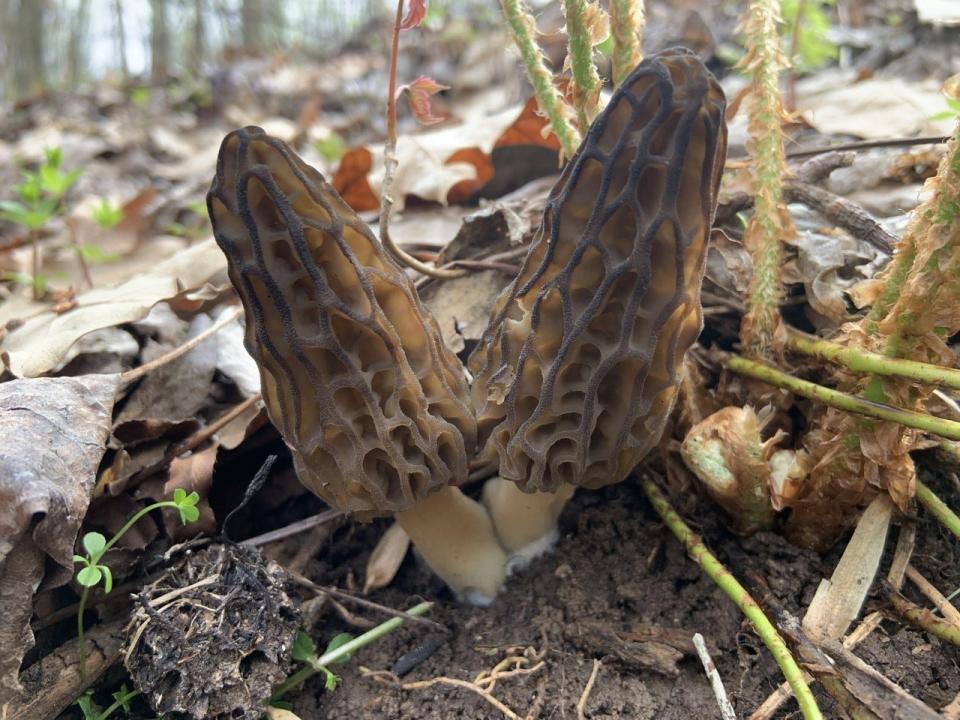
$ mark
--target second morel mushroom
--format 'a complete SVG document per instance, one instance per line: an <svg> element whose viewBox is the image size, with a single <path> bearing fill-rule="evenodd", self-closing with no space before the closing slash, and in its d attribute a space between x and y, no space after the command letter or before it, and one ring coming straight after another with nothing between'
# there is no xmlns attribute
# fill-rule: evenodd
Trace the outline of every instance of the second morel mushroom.
<svg viewBox="0 0 960 720"><path fill-rule="evenodd" d="M466 480L468 463L476 444L476 426L461 363L444 345L436 324L421 305L410 280L384 251L367 226L315 169L306 164L282 142L253 127L233 132L223 140L208 204L216 239L227 257L230 277L242 300L246 315L245 345L260 368L263 396L269 415L290 448L300 480L333 506L363 519L394 513L428 564L457 592L478 603L489 602L503 582L506 558L484 507L463 495L455 485Z"/></svg>
<svg viewBox="0 0 960 720"><path fill-rule="evenodd" d="M621 481L659 441L677 393L682 358L701 330L702 314L699 296L707 246L726 149L723 90L699 60L686 50L672 49L646 59L626 79L595 121L549 196L541 227L517 279L496 302L491 323L470 359L481 453L488 462L498 458L501 478L490 481L484 493L500 538L507 549L521 557L542 550L565 500L576 486L596 488Z"/></svg>

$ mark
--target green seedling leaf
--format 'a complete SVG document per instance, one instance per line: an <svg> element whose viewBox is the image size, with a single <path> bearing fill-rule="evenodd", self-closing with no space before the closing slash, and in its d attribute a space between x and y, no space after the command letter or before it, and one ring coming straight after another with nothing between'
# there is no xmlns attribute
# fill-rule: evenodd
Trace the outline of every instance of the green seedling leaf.
<svg viewBox="0 0 960 720"><path fill-rule="evenodd" d="M325 675L325 690L328 692L334 692L342 679L326 668L322 668Z"/></svg>
<svg viewBox="0 0 960 720"><path fill-rule="evenodd" d="M298 631L292 649L292 658L300 662L308 663L317 659L317 652L314 640L306 633L302 631Z"/></svg>
<svg viewBox="0 0 960 720"><path fill-rule="evenodd" d="M325 137L315 141L314 147L319 154L327 161L332 163L340 160L346 151L346 144L341 136L337 132L332 132Z"/></svg>
<svg viewBox="0 0 960 720"><path fill-rule="evenodd" d="M76 250L84 260L93 264L111 262L119 258L118 254L105 253L101 247L94 243L86 243L75 246Z"/></svg>
<svg viewBox="0 0 960 720"><path fill-rule="evenodd" d="M102 709L93 699L93 689L88 689L76 699L75 704L79 706L85 720L98 720Z"/></svg>
<svg viewBox="0 0 960 720"><path fill-rule="evenodd" d="M196 506L200 500L199 495L195 490L188 495L181 487L174 490L174 496L173 500L179 512L182 523L185 525L195 521L199 518L199 511Z"/></svg>
<svg viewBox="0 0 960 720"><path fill-rule="evenodd" d="M96 587L103 576L99 566L94 565L90 565L83 568L76 575L77 582L82 586L87 587Z"/></svg>
<svg viewBox="0 0 960 720"><path fill-rule="evenodd" d="M61 165L63 157L62 148L58 146L55 146L45 149L45 161L46 165L56 170Z"/></svg>
<svg viewBox="0 0 960 720"><path fill-rule="evenodd" d="M106 546L106 538L100 532L89 532L84 535L82 542L84 548L89 553L90 557L96 559L103 554Z"/></svg>
<svg viewBox="0 0 960 720"><path fill-rule="evenodd" d="M99 206L95 207L93 211L92 216L97 225L105 230L109 230L115 227L123 219L123 211L121 207L114 205L106 199L103 199Z"/></svg>
<svg viewBox="0 0 960 720"><path fill-rule="evenodd" d="M41 182L38 174L26 171L23 173L24 181L15 187L17 194L26 202L30 204L36 203L40 199L41 189Z"/></svg>
<svg viewBox="0 0 960 720"><path fill-rule="evenodd" d="M143 87L138 87L131 90L130 95L130 99L134 104L143 106L149 102L150 96L150 92L149 88Z"/></svg>
<svg viewBox="0 0 960 720"><path fill-rule="evenodd" d="M128 689L125 683L123 683L118 691L114 692L112 696L124 711L129 713L131 711L130 700L138 694L138 691L134 690L132 691Z"/></svg>
<svg viewBox="0 0 960 720"><path fill-rule="evenodd" d="M104 591L109 594L112 590L113 584L112 573L109 567L105 565L99 565L95 566L101 571L104 579Z"/></svg>
<svg viewBox="0 0 960 720"><path fill-rule="evenodd" d="M323 654L326 655L332 652L355 638L351 633L340 633L332 638L329 642ZM336 660L332 664L342 664L348 661L352 657L352 653L347 653L346 655Z"/></svg>

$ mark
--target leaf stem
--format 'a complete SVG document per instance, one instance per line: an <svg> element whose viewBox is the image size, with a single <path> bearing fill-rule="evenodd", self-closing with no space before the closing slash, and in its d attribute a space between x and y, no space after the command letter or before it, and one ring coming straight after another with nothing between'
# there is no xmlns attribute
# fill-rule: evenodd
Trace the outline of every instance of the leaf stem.
<svg viewBox="0 0 960 720"><path fill-rule="evenodd" d="M563 0L563 5L568 37L568 50L572 75L572 91L578 123L581 132L586 133L590 124L599 111L600 79L592 58L593 48L590 29L588 25L588 15L589 9L586 0Z"/></svg>
<svg viewBox="0 0 960 720"><path fill-rule="evenodd" d="M895 423L955 440L960 440L960 423L922 413L868 400L791 376L768 365L737 356L731 356L726 363L726 367L733 372L760 380L835 408Z"/></svg>
<svg viewBox="0 0 960 720"><path fill-rule="evenodd" d="M454 270L437 268L424 263L406 252L396 244L389 231L389 224L394 202L392 188L398 164L396 149L397 145L397 79L399 43L404 4L404 0L398 0L391 45L388 87L387 110L387 136L384 149L384 176L381 184L380 203L379 230L381 243L397 262L430 277L440 279L451 279L466 275L468 271L460 269Z"/></svg>
<svg viewBox="0 0 960 720"><path fill-rule="evenodd" d="M953 533L956 537L960 538L960 517L924 483L918 479L916 483L916 498L919 503L945 527Z"/></svg>
<svg viewBox="0 0 960 720"><path fill-rule="evenodd" d="M642 58L640 36L644 22L644 0L611 0L609 5L611 34L613 39L613 51L612 55L613 65L612 71L614 86L618 86L640 62Z"/></svg>
<svg viewBox="0 0 960 720"><path fill-rule="evenodd" d="M927 384L940 385L960 390L960 370L917 361L899 359L814 337L791 328L787 332L786 347L796 352L836 362L853 371L877 375L901 377Z"/></svg>
<svg viewBox="0 0 960 720"><path fill-rule="evenodd" d="M717 585L737 606L747 618L780 667L796 698L802 714L806 720L820 720L822 716L815 699L803 676L803 672L797 664L781 636L756 602L730 572L705 546L702 539L689 528L650 477L642 477L642 486L651 504L674 535L681 543L691 557Z"/></svg>

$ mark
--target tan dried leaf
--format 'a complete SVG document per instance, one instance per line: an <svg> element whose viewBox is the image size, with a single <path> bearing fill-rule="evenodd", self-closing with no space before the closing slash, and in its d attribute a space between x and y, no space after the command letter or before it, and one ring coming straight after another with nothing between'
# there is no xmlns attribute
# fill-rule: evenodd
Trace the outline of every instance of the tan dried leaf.
<svg viewBox="0 0 960 720"><path fill-rule="evenodd" d="M378 541L366 565L363 594L389 585L395 576L410 546L410 538L398 523L393 523Z"/></svg>

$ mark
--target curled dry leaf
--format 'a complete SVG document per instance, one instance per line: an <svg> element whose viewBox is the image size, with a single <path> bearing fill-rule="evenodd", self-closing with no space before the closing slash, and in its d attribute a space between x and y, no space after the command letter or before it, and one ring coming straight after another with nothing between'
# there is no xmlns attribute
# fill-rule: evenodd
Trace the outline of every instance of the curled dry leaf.
<svg viewBox="0 0 960 720"><path fill-rule="evenodd" d="M77 296L77 306L61 315L48 309L24 320L21 325L7 335L0 344L0 361L17 377L36 377L57 366L71 346L81 337L95 330L119 325L145 317L153 305L164 300L170 300L189 290L199 288L225 269L225 260L212 239L197 244L156 265L152 269L117 286L94 289ZM19 319L0 308L0 324Z"/></svg>
<svg viewBox="0 0 960 720"><path fill-rule="evenodd" d="M364 594L389 585L395 576L407 553L410 545L410 537L396 521L388 529L380 539L372 552L365 569L365 579L363 589Z"/></svg>
<svg viewBox="0 0 960 720"><path fill-rule="evenodd" d="M23 379L0 384L0 573L0 646L5 649L0 658L0 707L20 691L17 676L22 657L34 645L29 623L33 611L32 596L43 578L49 585L63 584L71 575L75 539L88 505L97 467L103 455L110 429L110 418L119 382L118 375L95 375L72 378ZM53 569L44 577L44 568L49 557Z"/></svg>
<svg viewBox="0 0 960 720"><path fill-rule="evenodd" d="M708 492L731 516L736 531L746 534L770 527L774 513L770 498L771 469L768 461L772 447L779 439L779 434L764 442L761 437L765 419L769 419L772 408L767 409L761 418L751 407L725 407L693 426L686 436L681 446L681 454L687 467L702 481Z"/></svg>

